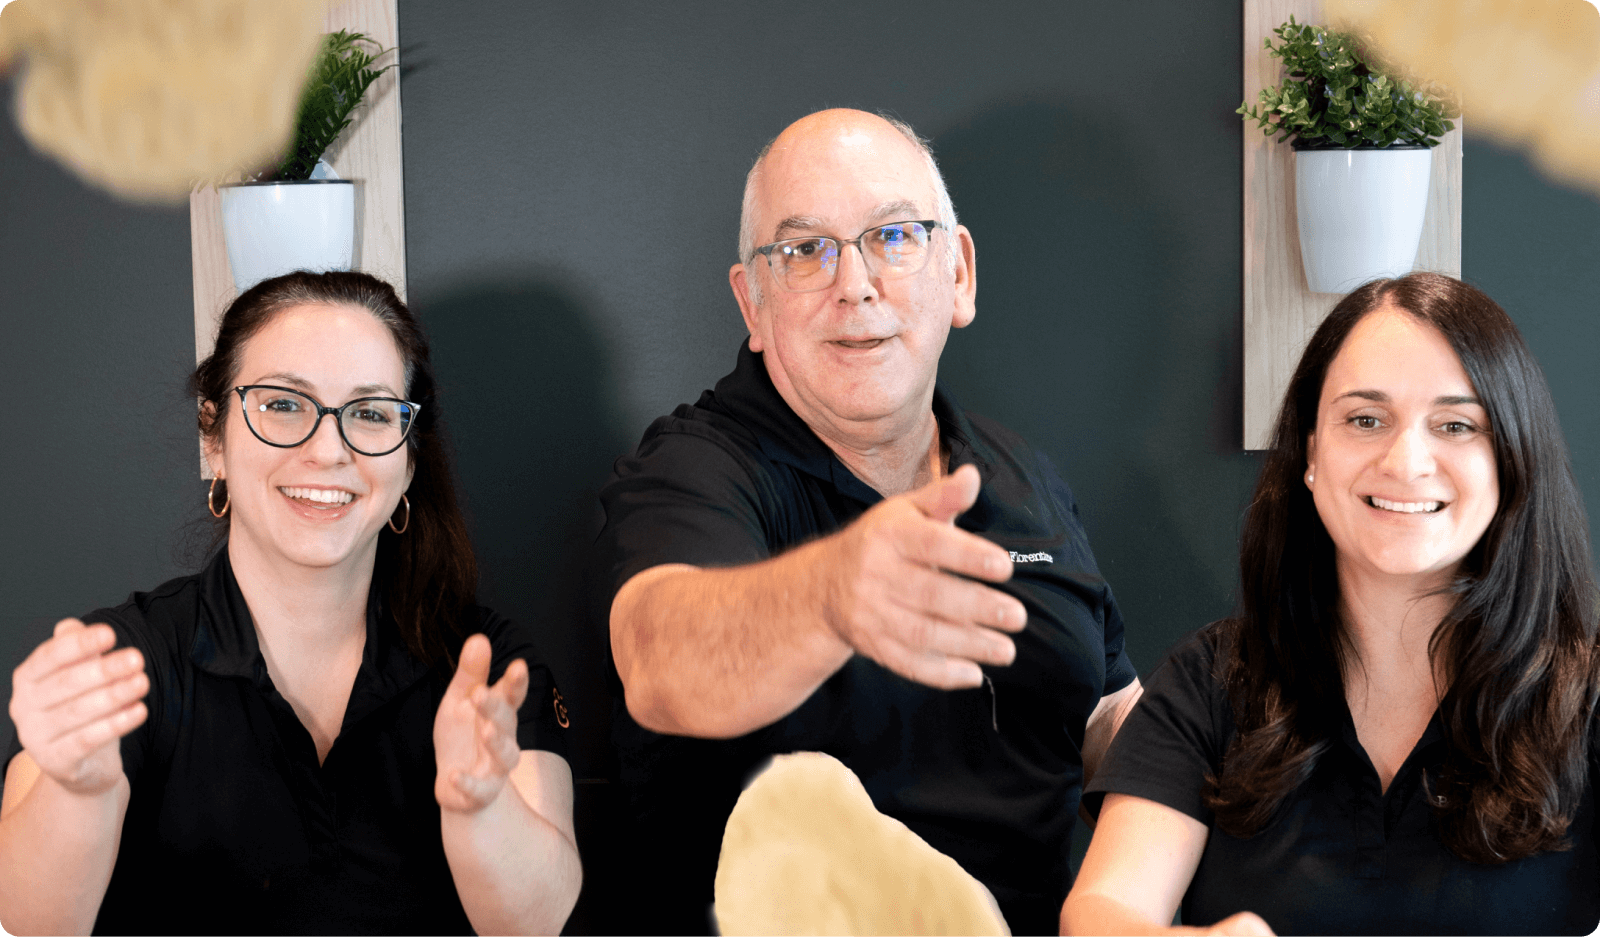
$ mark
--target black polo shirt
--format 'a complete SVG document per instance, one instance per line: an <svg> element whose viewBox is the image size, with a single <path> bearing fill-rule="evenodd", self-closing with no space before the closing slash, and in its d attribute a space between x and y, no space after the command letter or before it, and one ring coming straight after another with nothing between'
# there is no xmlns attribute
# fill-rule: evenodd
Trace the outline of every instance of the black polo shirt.
<svg viewBox="0 0 1600 937"><path fill-rule="evenodd" d="M366 642L339 735L320 767L312 738L268 675L250 614L223 549L204 571L132 596L127 604L83 615L84 621L111 623L119 644L140 648L150 680L147 721L121 740L121 754L131 793L116 864L94 928L96 933L471 933L442 848L432 728L450 673L443 667L426 668L408 653L391 618L376 599L369 605ZM481 607L469 632L484 632L493 647L492 679L517 657L529 664L530 689L519 714L518 745L565 754L565 706L525 630ZM6 762L21 749L14 740Z"/></svg>
<svg viewBox="0 0 1600 937"><path fill-rule="evenodd" d="M1137 677L1123 650L1123 621L1092 556L1070 492L1047 458L1002 426L964 412L937 390L932 406L953 468L972 462L982 477L981 494L956 525L1008 548L1015 563L1014 577L999 588L1023 601L1030 616L1011 667L987 667L984 687L944 692L902 678L863 656L854 656L792 714L738 739L719 741L662 736L639 727L619 703L614 732L632 820L630 894L638 894L636 925L661 933L705 931L722 830L744 783L775 753L818 750L839 758L859 776L879 809L902 822L991 888L1015 933L1053 932L1069 880L1068 854L1081 783L1081 750L1086 720L1100 698ZM800 542L838 530L883 498L848 470L776 393L761 359L744 346L735 370L699 399L652 423L635 452L620 459L601 495L607 521L598 542L597 612L605 616L620 585L642 570L669 562L722 568L765 560Z"/></svg>
<svg viewBox="0 0 1600 937"><path fill-rule="evenodd" d="M1175 809L1211 827L1205 849L1181 907L1184 922L1205 927L1239 911L1254 911L1280 934L1590 934L1600 922L1600 866L1594 798L1595 764L1591 760L1590 781L1569 834L1572 849L1539 854L1500 866L1473 864L1450 853L1440 842L1433 812L1424 798L1423 771L1435 777L1448 750L1436 715L1384 793L1377 773L1358 740L1348 709L1343 707L1343 726L1310 778L1290 797L1274 820L1250 839L1238 839L1217 829L1200 796L1204 776L1218 772L1235 729L1226 689L1216 675L1214 633L1209 629L1185 642L1154 672L1085 795L1086 805L1097 811L1106 791L1138 796Z"/></svg>

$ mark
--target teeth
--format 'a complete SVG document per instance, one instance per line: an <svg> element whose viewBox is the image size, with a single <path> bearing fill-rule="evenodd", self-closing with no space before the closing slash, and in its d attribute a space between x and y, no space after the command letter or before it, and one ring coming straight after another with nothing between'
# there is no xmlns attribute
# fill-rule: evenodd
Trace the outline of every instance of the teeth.
<svg viewBox="0 0 1600 937"><path fill-rule="evenodd" d="M347 503L353 500L353 494L346 491L338 490L292 487L280 487L279 491L292 498L330 504L339 505Z"/></svg>
<svg viewBox="0 0 1600 937"><path fill-rule="evenodd" d="M1366 501L1373 506L1384 510L1402 513L1433 513L1442 509L1444 503L1439 501L1419 502L1394 502L1375 497L1369 496Z"/></svg>

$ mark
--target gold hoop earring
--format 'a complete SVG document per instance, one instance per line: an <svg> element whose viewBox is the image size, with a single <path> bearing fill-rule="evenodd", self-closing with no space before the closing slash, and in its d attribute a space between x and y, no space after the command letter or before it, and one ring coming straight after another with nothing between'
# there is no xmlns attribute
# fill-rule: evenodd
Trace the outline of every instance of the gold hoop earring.
<svg viewBox="0 0 1600 937"><path fill-rule="evenodd" d="M214 505L214 493L217 482L222 479L214 476L208 490L207 503L208 509L213 517L220 519L227 514L231 501L231 495L225 486L225 501L220 512Z"/></svg>
<svg viewBox="0 0 1600 937"><path fill-rule="evenodd" d="M397 534L403 534L409 526L410 511L408 498L402 493L402 505L405 509L405 519L403 524L398 528L395 527L392 515L388 522L388 526L391 531Z"/></svg>

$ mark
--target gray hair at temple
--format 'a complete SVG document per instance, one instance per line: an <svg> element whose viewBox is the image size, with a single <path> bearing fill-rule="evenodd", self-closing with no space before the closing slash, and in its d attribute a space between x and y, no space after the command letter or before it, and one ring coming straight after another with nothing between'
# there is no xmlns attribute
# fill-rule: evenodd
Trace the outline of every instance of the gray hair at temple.
<svg viewBox="0 0 1600 937"><path fill-rule="evenodd" d="M903 120L881 113L877 114L916 146L922 155L934 181L936 196L935 215L941 229L946 232L946 262L949 270L953 272L959 260L959 244L954 236L957 218L948 190L932 151L930 141L920 137L912 127ZM776 136L761 149L748 173L743 196L738 244L738 257L747 269L747 279L750 301L759 306L763 301L759 279L755 271L748 269L755 261L756 238L754 210L756 184L762 167Z"/></svg>

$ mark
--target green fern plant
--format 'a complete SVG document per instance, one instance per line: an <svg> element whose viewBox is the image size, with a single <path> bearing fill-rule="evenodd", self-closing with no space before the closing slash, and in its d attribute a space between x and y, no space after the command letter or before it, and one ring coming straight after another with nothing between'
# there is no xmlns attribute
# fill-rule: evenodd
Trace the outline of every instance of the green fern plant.
<svg viewBox="0 0 1600 937"><path fill-rule="evenodd" d="M1329 31L1321 26L1297 23L1293 17L1273 31L1281 41L1275 47L1270 37L1264 40L1265 49L1283 62L1285 77L1281 85L1261 90L1257 108L1244 101L1235 112L1247 120L1256 120L1265 135L1279 134L1279 143L1293 136L1295 148L1436 146L1441 136L1455 127L1451 119L1460 113L1445 89L1432 85L1416 86L1375 60L1354 35Z"/></svg>
<svg viewBox="0 0 1600 937"><path fill-rule="evenodd" d="M280 163L261 177L263 181L292 181L308 179L317 162L353 119L353 112L369 88L391 65L374 68L372 63L389 51L377 47L377 43L362 33L341 30L327 35L312 70L298 108L292 147Z"/></svg>

